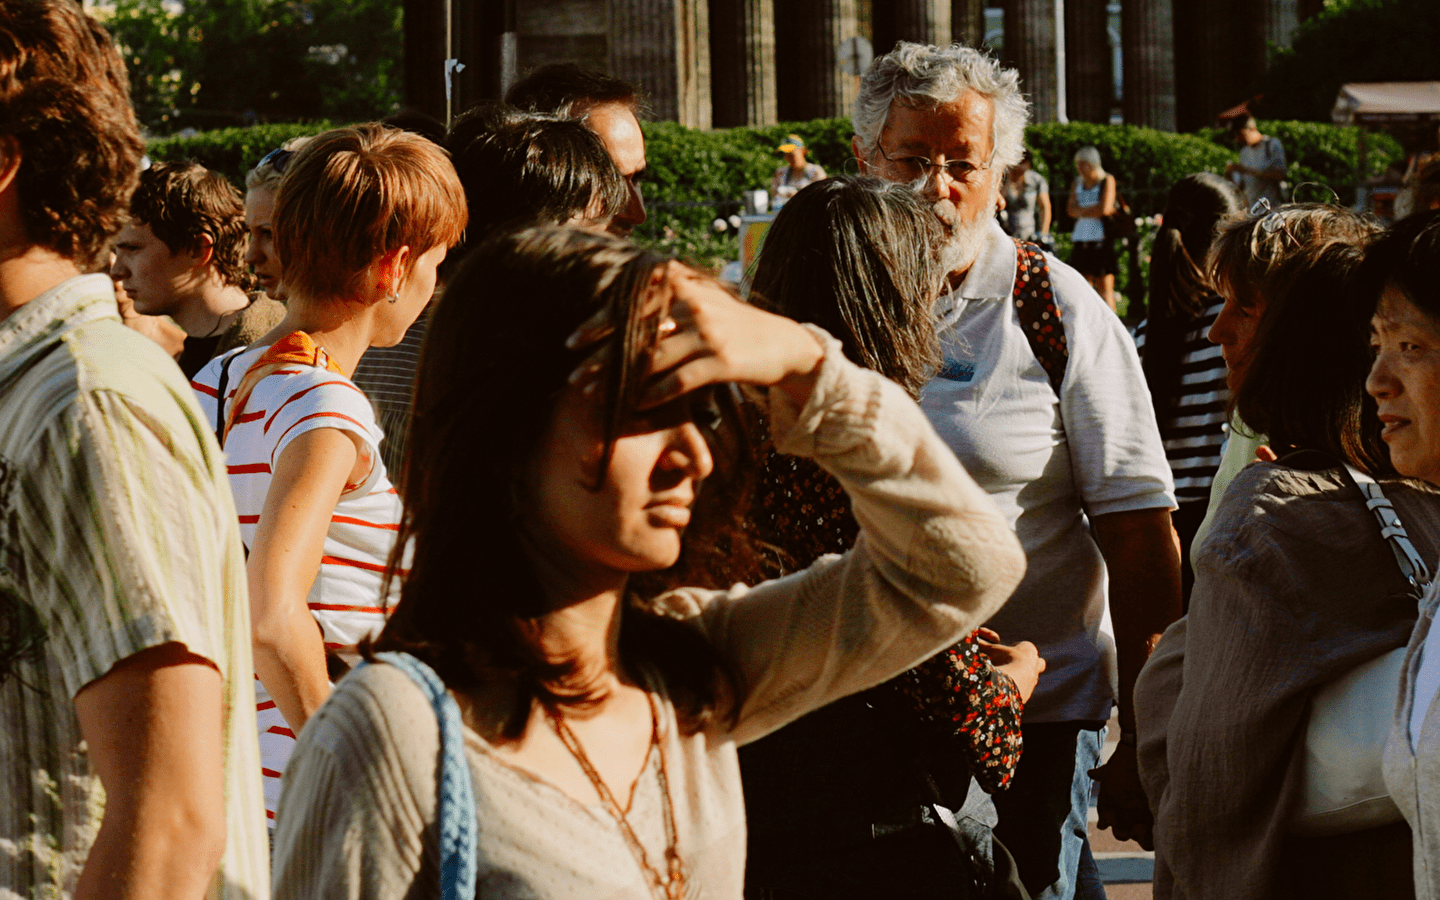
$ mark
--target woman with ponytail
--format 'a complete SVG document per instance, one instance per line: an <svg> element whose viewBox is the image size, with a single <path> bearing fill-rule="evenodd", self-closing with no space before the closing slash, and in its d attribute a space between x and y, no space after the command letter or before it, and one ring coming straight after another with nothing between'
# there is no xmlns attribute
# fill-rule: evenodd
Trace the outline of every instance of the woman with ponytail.
<svg viewBox="0 0 1440 900"><path fill-rule="evenodd" d="M1224 304L1204 273L1206 257L1220 221L1241 211L1241 197L1227 180L1211 173L1200 173L1183 178L1172 187L1155 241L1151 263L1148 317L1136 327L1136 341L1175 482L1179 508L1172 516L1182 543L1183 589L1187 607L1193 578L1187 551L1204 516L1227 431L1226 411L1229 401L1225 363L1218 346L1209 342L1206 334Z"/></svg>

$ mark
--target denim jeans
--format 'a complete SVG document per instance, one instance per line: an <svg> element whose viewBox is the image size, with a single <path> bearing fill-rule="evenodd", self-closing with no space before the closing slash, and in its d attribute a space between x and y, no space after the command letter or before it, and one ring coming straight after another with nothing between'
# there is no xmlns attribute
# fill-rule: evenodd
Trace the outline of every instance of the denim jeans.
<svg viewBox="0 0 1440 900"><path fill-rule="evenodd" d="M994 832L1013 853L1022 879L1035 900L1102 900L1106 897L1088 842L1088 810L1092 781L1088 771L1098 765L1105 723L1091 722L1025 724L1022 757L1011 787L993 798L1000 818Z"/></svg>

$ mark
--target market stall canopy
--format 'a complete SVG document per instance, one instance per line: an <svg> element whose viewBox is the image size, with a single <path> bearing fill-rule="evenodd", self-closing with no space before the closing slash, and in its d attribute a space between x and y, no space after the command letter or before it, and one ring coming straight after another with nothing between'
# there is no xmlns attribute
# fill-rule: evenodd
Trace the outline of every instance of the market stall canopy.
<svg viewBox="0 0 1440 900"><path fill-rule="evenodd" d="M1339 90L1332 113L1332 120L1338 124L1378 124L1440 120L1440 81L1418 82L1353 83L1343 85Z"/></svg>

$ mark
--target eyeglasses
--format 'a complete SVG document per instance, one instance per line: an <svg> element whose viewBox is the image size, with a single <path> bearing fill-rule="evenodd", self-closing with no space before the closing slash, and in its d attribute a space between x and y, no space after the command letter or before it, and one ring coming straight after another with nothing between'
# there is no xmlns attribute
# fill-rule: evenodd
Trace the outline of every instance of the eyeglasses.
<svg viewBox="0 0 1440 900"><path fill-rule="evenodd" d="M265 155L256 166L256 171L269 165L276 174L283 174L286 167L295 154L295 151L282 148L276 148Z"/></svg>
<svg viewBox="0 0 1440 900"><path fill-rule="evenodd" d="M891 159L878 142L876 146L883 158L894 167L908 174L910 180L927 180L942 168L953 182L966 183L979 171L989 169L993 163L993 156L982 165L968 160L953 160L942 163L936 163L924 156L909 156Z"/></svg>

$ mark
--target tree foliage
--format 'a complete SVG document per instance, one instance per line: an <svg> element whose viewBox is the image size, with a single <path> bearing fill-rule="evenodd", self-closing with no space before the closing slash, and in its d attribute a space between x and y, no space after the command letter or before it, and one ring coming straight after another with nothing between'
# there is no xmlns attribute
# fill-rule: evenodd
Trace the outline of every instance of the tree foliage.
<svg viewBox="0 0 1440 900"><path fill-rule="evenodd" d="M173 0L118 0L107 24L127 59L138 114L149 129L163 134L187 127L206 129L262 123L328 119L351 121L379 118L395 108L401 97L402 5L398 0L191 0L180 7Z"/></svg>
<svg viewBox="0 0 1440 900"><path fill-rule="evenodd" d="M1440 80L1440 3L1435 0L1328 0L1322 10L1296 30L1291 48L1277 50L1260 84L1264 115L1275 118L1328 122L1340 85L1352 82L1374 82Z"/></svg>

